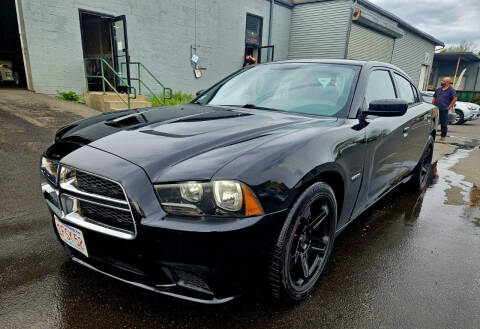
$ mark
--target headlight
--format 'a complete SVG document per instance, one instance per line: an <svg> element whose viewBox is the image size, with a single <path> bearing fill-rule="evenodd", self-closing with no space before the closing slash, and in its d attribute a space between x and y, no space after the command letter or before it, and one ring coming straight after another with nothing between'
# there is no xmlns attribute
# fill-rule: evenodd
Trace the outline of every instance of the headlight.
<svg viewBox="0 0 480 329"><path fill-rule="evenodd" d="M51 160L45 157L41 157L41 170L45 177L50 181L55 184L57 183L57 175L58 163Z"/></svg>
<svg viewBox="0 0 480 329"><path fill-rule="evenodd" d="M471 105L467 105L467 109L472 110L473 108L473 106Z"/></svg>
<svg viewBox="0 0 480 329"><path fill-rule="evenodd" d="M200 202L203 196L203 188L202 184L194 182L188 182L180 185L180 191L182 198L190 202L197 203L195 202Z"/></svg>
<svg viewBox="0 0 480 329"><path fill-rule="evenodd" d="M216 203L219 207L225 210L230 211L239 211L242 206L243 196L241 187L238 182L230 181L214 181L214 195Z"/></svg>
<svg viewBox="0 0 480 329"><path fill-rule="evenodd" d="M239 217L245 217L263 214L263 210L258 200L251 190L244 184L236 181L222 180L210 182L198 182L192 181L174 184L155 185L155 189L163 208L167 213L175 215L200 216Z"/></svg>

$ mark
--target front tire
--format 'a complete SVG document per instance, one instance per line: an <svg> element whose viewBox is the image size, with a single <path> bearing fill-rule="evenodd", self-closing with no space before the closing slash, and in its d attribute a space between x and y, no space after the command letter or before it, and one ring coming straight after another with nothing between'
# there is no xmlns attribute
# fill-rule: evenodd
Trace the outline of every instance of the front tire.
<svg viewBox="0 0 480 329"><path fill-rule="evenodd" d="M275 299L288 302L297 302L306 298L312 291L324 269L332 249L335 236L337 217L337 203L334 192L328 184L320 182L309 186L298 198L292 207L282 228L273 250L269 273L270 292Z"/></svg>
<svg viewBox="0 0 480 329"><path fill-rule="evenodd" d="M460 125L464 123L464 116L463 112L459 110L455 110L455 117L453 123L455 125Z"/></svg>

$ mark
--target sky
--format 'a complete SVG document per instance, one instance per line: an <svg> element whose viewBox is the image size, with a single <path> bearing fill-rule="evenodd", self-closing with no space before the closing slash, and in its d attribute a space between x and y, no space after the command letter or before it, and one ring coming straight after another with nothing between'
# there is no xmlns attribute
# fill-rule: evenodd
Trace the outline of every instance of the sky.
<svg viewBox="0 0 480 329"><path fill-rule="evenodd" d="M410 24L444 42L447 46L460 43L462 41L471 41L477 49L477 52L480 51L480 0L369 0L373 3L394 14Z"/></svg>

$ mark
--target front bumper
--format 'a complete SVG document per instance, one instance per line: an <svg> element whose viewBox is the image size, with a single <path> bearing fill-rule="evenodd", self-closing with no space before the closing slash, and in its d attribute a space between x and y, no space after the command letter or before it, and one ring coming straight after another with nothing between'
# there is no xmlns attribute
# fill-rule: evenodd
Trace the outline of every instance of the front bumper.
<svg viewBox="0 0 480 329"><path fill-rule="evenodd" d="M233 229L220 232L200 232L163 229L139 225L136 239L130 240L121 239L83 228L64 221L70 226L74 226L82 231L88 251L88 257L63 243L55 228L55 233L69 255L75 262L94 270L133 285L163 294L202 303L214 304L228 302L236 296L256 287L267 272L268 252L272 245L286 214L282 212L256 218L254 224L239 230ZM53 213L58 214L58 209L52 208L52 203L46 202Z"/></svg>
<svg viewBox="0 0 480 329"><path fill-rule="evenodd" d="M107 234L79 222L73 223L62 210L63 206L58 200L66 193L63 189L48 182L42 186L43 193L52 215L56 215L61 221L82 231L88 252L88 257L63 243L64 247L74 261L93 270L136 286L160 293L197 302L214 304L226 302L261 283L267 271L269 252L286 216L286 210L266 215L240 219L216 218L190 218L167 215L161 208L146 174L138 167L124 160L98 150L88 148L87 151L81 149L62 159L62 164L83 169L117 181L124 187L132 213L136 229L135 236L130 239ZM89 156L82 155L72 156L84 152L89 152ZM93 163L87 160L93 157L98 160Z"/></svg>
<svg viewBox="0 0 480 329"><path fill-rule="evenodd" d="M474 110L476 111L469 111L471 112L468 117L465 118L465 121L470 121L477 120L479 116L479 110Z"/></svg>

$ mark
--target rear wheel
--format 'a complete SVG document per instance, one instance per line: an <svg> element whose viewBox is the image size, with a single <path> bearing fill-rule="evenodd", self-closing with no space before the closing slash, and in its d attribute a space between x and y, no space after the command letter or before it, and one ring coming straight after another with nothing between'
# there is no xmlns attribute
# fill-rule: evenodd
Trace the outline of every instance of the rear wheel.
<svg viewBox="0 0 480 329"><path fill-rule="evenodd" d="M422 156L419 162L414 170L412 177L409 182L411 189L415 191L419 191L424 189L427 184L430 175L432 164L433 153L434 141L432 136L429 136L429 140Z"/></svg>
<svg viewBox="0 0 480 329"><path fill-rule="evenodd" d="M290 211L274 247L272 260L270 266L270 289L273 296L277 299L293 302L303 300L310 294L324 269L332 249L334 240L337 215L337 204L334 192L328 184L322 183L315 183L308 188L297 200Z"/></svg>

